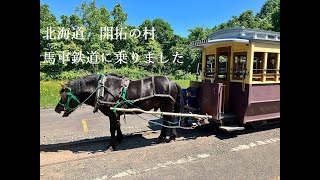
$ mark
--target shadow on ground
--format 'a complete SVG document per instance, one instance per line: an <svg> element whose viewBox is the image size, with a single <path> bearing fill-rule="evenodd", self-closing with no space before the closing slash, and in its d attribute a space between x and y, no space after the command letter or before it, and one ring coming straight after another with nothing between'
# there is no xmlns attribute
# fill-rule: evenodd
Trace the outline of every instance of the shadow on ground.
<svg viewBox="0 0 320 180"><path fill-rule="evenodd" d="M211 124L198 127L194 129L190 130L181 129L177 129L178 136L177 141L186 141L199 138L197 137L205 137L214 136L221 140L226 139L233 138L240 135L273 129L280 127L280 123L276 124L266 125L258 129L246 129L241 131L229 132L225 132L219 129L218 126L212 125ZM95 153L104 151L109 143L110 137L110 136L92 139L86 139L78 141L46 145L40 145L40 151L45 152L56 152L66 150L72 151L74 153L83 153L81 152ZM125 136L122 142L117 144L117 151L139 148L148 146L152 146L156 145L160 143L167 143L168 139L164 142L157 139L158 135L159 137L161 127L150 123L149 126L153 131L145 132L138 132ZM154 122L161 123L161 120L151 120ZM173 141L169 143L174 143Z"/></svg>

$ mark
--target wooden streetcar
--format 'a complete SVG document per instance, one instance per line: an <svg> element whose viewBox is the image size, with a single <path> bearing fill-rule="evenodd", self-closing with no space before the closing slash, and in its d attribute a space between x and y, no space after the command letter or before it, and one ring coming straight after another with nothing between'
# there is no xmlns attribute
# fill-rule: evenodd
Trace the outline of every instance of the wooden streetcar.
<svg viewBox="0 0 320 180"><path fill-rule="evenodd" d="M194 41L189 45L193 48L200 48L202 52L201 82L191 81L190 85L198 90L196 99L199 103L200 114L208 114L214 117L210 120L222 125L220 128L229 131L243 129L241 126L249 124L255 127L260 126L270 120L280 118L280 32L275 32L247 29L243 27L236 27L219 30L208 35L208 39L200 41ZM235 128L229 125L237 125Z"/></svg>
<svg viewBox="0 0 320 180"><path fill-rule="evenodd" d="M227 131L243 130L246 124L250 125L254 127L259 127L269 120L278 119L280 116L280 32L274 32L249 29L242 27L233 27L219 30L213 33L209 34L207 39L195 41L189 45L193 48L200 48L202 51L202 56L201 71L197 71L197 75L201 75L201 81L191 81L189 88L183 90L186 103L186 109L195 114L170 113L167 115L190 117L197 118L198 125L213 123L218 123L221 129ZM159 114L159 112L148 111L142 111L138 109L125 109L117 108L117 111L130 112L136 111L137 112L153 114Z"/></svg>
<svg viewBox="0 0 320 180"><path fill-rule="evenodd" d="M116 142L121 142L123 138L119 116L127 112L136 114L144 113L161 115L162 124L156 123L162 126L158 139L163 140L169 135L169 141L174 140L177 136L176 128L192 129L197 126L212 123L218 124L221 129L227 131L243 130L245 125L249 124L253 127L260 127L269 120L279 119L280 115L280 33L276 32L247 29L242 27L235 27L219 30L209 35L206 40L194 41L189 45L193 48L200 48L202 53L201 71L196 73L201 75L201 81L191 81L188 89L181 89L180 85L165 76L153 76L137 80L132 80L110 74L90 75L75 79L61 86L60 94L61 98L54 110L58 113L64 112L62 116L67 117L84 103L93 107L93 112L101 111L105 115L109 117L111 138L107 149L112 150L116 149ZM188 128L188 119L180 117L196 118L196 121ZM177 124L175 116L180 116ZM165 128L170 128L168 134Z"/></svg>

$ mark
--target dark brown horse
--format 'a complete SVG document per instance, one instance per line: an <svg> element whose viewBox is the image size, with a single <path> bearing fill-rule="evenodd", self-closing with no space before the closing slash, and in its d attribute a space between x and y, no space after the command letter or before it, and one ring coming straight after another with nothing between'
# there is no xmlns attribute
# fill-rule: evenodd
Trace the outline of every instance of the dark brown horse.
<svg viewBox="0 0 320 180"><path fill-rule="evenodd" d="M124 90L124 78L110 74L107 75L91 75L75 79L64 85L63 86L60 92L61 98L55 109L56 112L60 114L64 110L63 117L67 117L82 103L95 107L94 113L98 109L105 115L109 117L110 124L111 140L107 149L115 150L116 146L116 141L121 142L123 136L120 127L120 116L122 112L110 110L110 107L117 105L125 105L129 108L133 108L137 107L148 111L153 109L155 110L159 109L163 112L183 112L183 100L181 88L178 84L164 76L155 76L133 81L127 80L126 93L122 97ZM169 116L163 116L163 125L171 125L176 122L176 118ZM169 140L174 140L177 136L176 129L170 128ZM159 139L166 139L166 128L162 127ZM100 99L97 101L97 94L101 95ZM99 86L99 82L103 82L103 87ZM125 102L125 100L134 100L130 102ZM97 89L103 89L103 91L97 91ZM117 136L114 135L117 130ZM100 81L103 77L104 81Z"/></svg>

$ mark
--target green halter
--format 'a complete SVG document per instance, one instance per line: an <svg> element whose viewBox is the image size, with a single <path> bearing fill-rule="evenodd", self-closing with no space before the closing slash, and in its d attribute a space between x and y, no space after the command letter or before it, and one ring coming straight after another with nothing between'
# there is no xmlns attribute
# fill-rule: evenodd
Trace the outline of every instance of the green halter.
<svg viewBox="0 0 320 180"><path fill-rule="evenodd" d="M65 107L65 110L69 110L69 109L73 110L74 109L78 107L72 108L70 107L69 104L71 100L72 99L76 100L79 104L77 105L80 105L81 104L77 97L72 93L71 88L70 91L68 94L68 98L66 103L64 104L59 101L58 104L59 104Z"/></svg>

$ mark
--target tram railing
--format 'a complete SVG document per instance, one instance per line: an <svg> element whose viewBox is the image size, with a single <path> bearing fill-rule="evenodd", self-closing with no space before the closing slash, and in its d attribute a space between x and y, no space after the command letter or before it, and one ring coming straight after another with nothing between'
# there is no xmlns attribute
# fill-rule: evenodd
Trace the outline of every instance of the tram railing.
<svg viewBox="0 0 320 180"><path fill-rule="evenodd" d="M280 78L280 69L253 69L253 74L252 79L255 81L270 81L271 78L271 81L277 81L278 78Z"/></svg>

